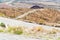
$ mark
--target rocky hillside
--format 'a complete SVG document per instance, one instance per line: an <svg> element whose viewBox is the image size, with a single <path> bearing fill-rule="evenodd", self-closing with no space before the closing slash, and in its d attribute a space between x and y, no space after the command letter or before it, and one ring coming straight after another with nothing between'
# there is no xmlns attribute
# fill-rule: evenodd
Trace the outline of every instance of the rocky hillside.
<svg viewBox="0 0 60 40"><path fill-rule="evenodd" d="M0 16L5 15L7 17L14 18L23 14L26 12L27 12L31 9L25 8L0 8Z"/></svg>
<svg viewBox="0 0 60 40"><path fill-rule="evenodd" d="M52 26L53 24L51 23L58 23L59 25L60 21L60 12L59 11L54 9L44 8L45 9L40 10L42 9L37 9L39 10L35 9L38 10L34 12L29 14L26 16L22 18L19 19L21 20L34 23L42 24L46 25L44 24L51 25L49 24L50 22Z"/></svg>
<svg viewBox="0 0 60 40"><path fill-rule="evenodd" d="M16 19L19 20L20 20L28 22L40 24L47 25L56 26L54 25L59 24L60 27L60 11L50 8L35 9L25 8L0 8L0 16L11 18L15 18L19 16L20 16L20 18ZM25 16L21 17L21 16L22 15L24 14ZM27 15L25 15L26 13Z"/></svg>

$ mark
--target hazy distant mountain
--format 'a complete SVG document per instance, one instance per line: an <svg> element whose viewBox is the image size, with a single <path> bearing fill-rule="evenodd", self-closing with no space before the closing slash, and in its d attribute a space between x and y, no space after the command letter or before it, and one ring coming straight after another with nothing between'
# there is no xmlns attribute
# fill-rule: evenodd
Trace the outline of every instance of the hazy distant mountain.
<svg viewBox="0 0 60 40"><path fill-rule="evenodd" d="M31 2L32 1L39 2L43 1L41 2L55 2L59 3L60 1L60 0L14 0L14 2L19 2L17 1L23 2L27 2L25 1ZM0 0L0 2L8 2L13 0Z"/></svg>
<svg viewBox="0 0 60 40"><path fill-rule="evenodd" d="M51 8L56 8L60 9L60 0L0 0L0 3L6 3L4 5L6 4L6 6L10 6L17 7L28 7L32 5L37 5L46 7ZM1 5L3 4L0 4Z"/></svg>

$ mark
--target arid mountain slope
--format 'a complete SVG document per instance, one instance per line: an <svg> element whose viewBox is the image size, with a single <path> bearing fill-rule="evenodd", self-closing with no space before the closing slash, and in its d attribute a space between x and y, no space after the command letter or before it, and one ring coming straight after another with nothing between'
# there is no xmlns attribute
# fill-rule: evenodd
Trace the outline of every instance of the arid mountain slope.
<svg viewBox="0 0 60 40"><path fill-rule="evenodd" d="M42 9L37 9L39 10L35 9L38 10L34 12L29 14L26 16L22 18L19 19L25 21L29 22L41 24L54 23L58 23L59 25L60 21L60 12L59 11L54 9L44 8L45 9L40 10Z"/></svg>
<svg viewBox="0 0 60 40"><path fill-rule="evenodd" d="M0 8L0 14L3 14L7 17L14 18L23 14L26 12L27 12L31 9L25 8Z"/></svg>
<svg viewBox="0 0 60 40"><path fill-rule="evenodd" d="M16 20L19 20L28 22L40 24L47 25L56 26L54 25L59 24L60 27L60 11L50 8L35 9L25 8L0 8L0 16L6 17L9 18L14 18L15 19L15 18L24 14L25 16L18 18ZM25 15L26 14L28 15Z"/></svg>

